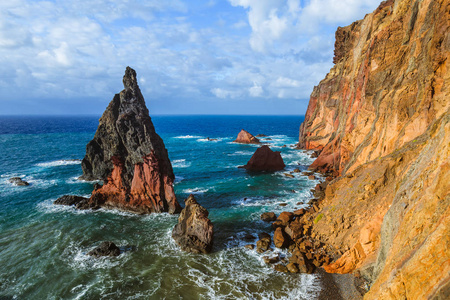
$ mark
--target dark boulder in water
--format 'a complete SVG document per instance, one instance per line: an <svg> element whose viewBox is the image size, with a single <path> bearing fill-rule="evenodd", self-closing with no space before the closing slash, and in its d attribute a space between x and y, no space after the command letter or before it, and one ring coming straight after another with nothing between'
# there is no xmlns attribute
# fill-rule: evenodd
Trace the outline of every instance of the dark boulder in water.
<svg viewBox="0 0 450 300"><path fill-rule="evenodd" d="M286 167L281 156L281 153L277 151L272 151L266 144L256 150L252 157L244 167L246 169L250 171L270 171L270 172L282 170Z"/></svg>
<svg viewBox="0 0 450 300"><path fill-rule="evenodd" d="M173 229L172 236L176 243L180 246L183 251L197 253L208 253L211 251L213 243L213 223L208 219L209 212L196 201L194 196L190 195L185 201L185 208L181 211L178 222Z"/></svg>
<svg viewBox="0 0 450 300"><path fill-rule="evenodd" d="M120 255L120 250L113 242L107 241L103 241L99 246L92 250L87 253L87 255L94 256L94 257L111 256L116 256Z"/></svg>
<svg viewBox="0 0 450 300"><path fill-rule="evenodd" d="M9 178L9 182L17 186L28 186L29 184L29 183L23 180L19 177L11 177L13 178Z"/></svg>
<svg viewBox="0 0 450 300"><path fill-rule="evenodd" d="M63 205L72 206L72 205L76 206L80 204L81 203L86 202L90 199L84 197L73 195L65 195L61 197L54 201L54 204L59 205Z"/></svg>
<svg viewBox="0 0 450 300"><path fill-rule="evenodd" d="M82 161L83 174L80 179L89 180L102 180L104 185L95 189L89 201L89 206L98 206L108 208L114 208L135 213L144 214L155 212L161 212L178 213L181 209L174 192L173 183L175 178L170 160L163 141L156 133L142 94L138 86L136 72L127 66L123 80L124 90L114 96L99 121L99 125L93 139L86 145L86 155Z"/></svg>

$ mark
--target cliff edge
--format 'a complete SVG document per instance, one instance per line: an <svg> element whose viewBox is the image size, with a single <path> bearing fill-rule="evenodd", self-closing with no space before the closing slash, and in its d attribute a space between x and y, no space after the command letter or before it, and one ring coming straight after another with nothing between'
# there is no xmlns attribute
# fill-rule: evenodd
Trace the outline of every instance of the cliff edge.
<svg viewBox="0 0 450 300"><path fill-rule="evenodd" d="M362 20L337 30L335 48L334 67L313 91L304 121L300 128L299 147L304 149L319 150L320 154L310 168L325 173L333 173L336 177L326 188L324 198L308 217L311 223L310 235L324 244L335 260L324 268L327 272L361 274L371 285L364 299L445 299L450 296L450 103L448 60L450 56L450 0L389 0L381 3L377 9Z"/></svg>
<svg viewBox="0 0 450 300"><path fill-rule="evenodd" d="M98 128L93 139L86 145L86 154L82 162L83 174L81 178L85 180L102 180L105 185L95 188L88 202L88 207L99 208L97 207L115 208L136 213L168 212L176 213L182 210L176 199L173 187L174 176L171 163L163 141L156 133L137 82L136 72L127 66L123 80L124 90L115 95L100 119Z"/></svg>

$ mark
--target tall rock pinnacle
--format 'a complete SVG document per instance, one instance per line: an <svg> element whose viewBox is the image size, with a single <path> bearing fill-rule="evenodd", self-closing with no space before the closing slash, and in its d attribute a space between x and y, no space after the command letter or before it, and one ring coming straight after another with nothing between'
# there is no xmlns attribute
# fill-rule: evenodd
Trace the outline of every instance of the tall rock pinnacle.
<svg viewBox="0 0 450 300"><path fill-rule="evenodd" d="M104 180L104 185L94 191L89 201L90 207L105 207L140 213L163 212L177 213L181 210L175 196L173 186L174 176L171 164L163 141L156 133L137 82L136 72L132 68L127 67L123 78L124 90L115 95L100 119L98 128L93 139L86 145L86 155L82 162L83 174L81 178L87 180Z"/></svg>

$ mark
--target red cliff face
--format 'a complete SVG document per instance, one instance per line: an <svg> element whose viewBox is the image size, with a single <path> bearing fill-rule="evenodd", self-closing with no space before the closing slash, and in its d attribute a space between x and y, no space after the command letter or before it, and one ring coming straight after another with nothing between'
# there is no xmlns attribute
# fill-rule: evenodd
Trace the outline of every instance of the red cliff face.
<svg viewBox="0 0 450 300"><path fill-rule="evenodd" d="M115 96L104 113L100 120L98 128L93 140L89 142L86 148L86 155L82 162L83 174L82 178L88 180L103 180L105 185L94 190L88 203L89 207L100 207L113 208L138 213L165 212L175 213L182 210L175 197L173 186L174 176L168 155L162 140L156 133L148 113L143 97L137 84L135 71L128 66L123 81L125 89Z"/></svg>
<svg viewBox="0 0 450 300"><path fill-rule="evenodd" d="M313 91L305 118L300 130L299 147L306 149L323 150L312 167L322 170L334 169L344 174L367 162L391 153L425 132L429 125L445 113L449 105L448 95L449 87L445 83L448 78L449 39L448 34L448 0L433 1L392 0L383 2L377 10L363 19L343 28L339 28L336 33L335 65L326 77Z"/></svg>
<svg viewBox="0 0 450 300"><path fill-rule="evenodd" d="M371 14L347 27L339 28L336 34L335 65L312 93L304 123L300 127L299 147L322 151L311 167L322 172L334 172L338 177L327 186L324 199L311 214L311 235L323 243L337 259L324 268L329 272L348 273L357 271L372 284L364 299L444 299L449 296L450 285L450 162L450 73L448 67L450 52L450 0L390 0L384 2Z"/></svg>

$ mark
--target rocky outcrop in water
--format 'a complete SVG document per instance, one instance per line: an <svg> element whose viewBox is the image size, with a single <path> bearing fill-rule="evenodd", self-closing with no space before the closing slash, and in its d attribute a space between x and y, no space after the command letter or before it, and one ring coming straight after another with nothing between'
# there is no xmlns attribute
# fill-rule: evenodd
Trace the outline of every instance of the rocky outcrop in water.
<svg viewBox="0 0 450 300"><path fill-rule="evenodd" d="M89 198L73 195L64 195L53 202L53 204L58 205L74 206L79 209L85 209L89 208Z"/></svg>
<svg viewBox="0 0 450 300"><path fill-rule="evenodd" d="M174 176L171 164L163 141L156 133L137 82L136 73L133 69L127 67L123 78L124 90L115 95L100 119L98 128L93 139L86 145L86 155L82 161L83 174L81 178L85 180L104 180L104 185L94 190L89 201L89 207L95 208L100 207L113 208L136 213L145 214L155 212L178 213L181 209L175 197L173 186Z"/></svg>
<svg viewBox="0 0 450 300"><path fill-rule="evenodd" d="M248 132L243 129L242 129L238 135L236 140L234 141L235 143L252 144L260 144L260 143L259 139L258 139Z"/></svg>
<svg viewBox="0 0 450 300"><path fill-rule="evenodd" d="M371 286L364 299L443 299L449 296L450 284L450 166L448 158L450 153L450 75L448 64L450 53L450 1L446 0L390 0L384 2L371 14L347 27L339 28L336 34L335 66L313 91L305 118L300 130L299 147L321 151L311 168L323 172L338 175L323 191L323 199L302 217L302 230L319 244L325 245L329 255L336 259L331 263L322 263L327 272L359 273Z"/></svg>
<svg viewBox="0 0 450 300"><path fill-rule="evenodd" d="M9 178L9 182L17 186L28 186L29 184L28 182L23 180L22 178L18 177L11 177L13 178Z"/></svg>
<svg viewBox="0 0 450 300"><path fill-rule="evenodd" d="M245 166L242 166L246 169L250 171L268 171L270 172L282 170L286 167L279 151L272 151L267 145L263 145L263 146L257 149L251 158Z"/></svg>
<svg viewBox="0 0 450 300"><path fill-rule="evenodd" d="M94 256L94 257L111 256L119 256L120 254L120 249L113 242L107 241L103 241L99 246L92 250L87 253L87 255Z"/></svg>
<svg viewBox="0 0 450 300"><path fill-rule="evenodd" d="M213 225L208 217L209 212L198 203L193 195L190 195L185 201L185 207L181 212L177 222L172 232L172 236L176 243L180 246L183 251L197 253L208 253L212 250L213 242Z"/></svg>

